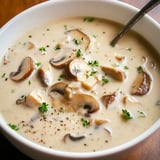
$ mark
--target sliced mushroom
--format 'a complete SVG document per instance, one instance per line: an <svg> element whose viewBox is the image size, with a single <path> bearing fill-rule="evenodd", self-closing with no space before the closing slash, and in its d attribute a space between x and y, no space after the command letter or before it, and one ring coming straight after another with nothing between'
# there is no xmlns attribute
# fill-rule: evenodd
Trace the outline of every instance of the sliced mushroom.
<svg viewBox="0 0 160 160"><path fill-rule="evenodd" d="M81 82L83 87L88 90L90 90L95 86L98 81L98 77L97 79L96 75L92 75L93 70L89 67L87 63L81 59L75 58L77 59L72 60L67 66L66 64L65 71L66 76L77 81L80 81Z"/></svg>
<svg viewBox="0 0 160 160"><path fill-rule="evenodd" d="M70 99L72 98L73 90L71 86L68 86L70 85L64 82L58 82L54 84L50 87L49 92L49 96L53 99L55 100L57 98L61 99L61 101L63 101L62 99ZM58 99L56 100L59 101Z"/></svg>
<svg viewBox="0 0 160 160"><path fill-rule="evenodd" d="M102 66L102 70L103 70L105 74L107 74L113 78L119 81L124 81L126 77L126 75L123 71L116 69L112 67L104 66Z"/></svg>
<svg viewBox="0 0 160 160"><path fill-rule="evenodd" d="M149 74L144 71L143 71L139 73L136 79L133 83L131 91L131 94L134 95L142 96L146 94L147 94L150 89L151 85L151 81L152 81L150 76L149 75Z"/></svg>
<svg viewBox="0 0 160 160"><path fill-rule="evenodd" d="M38 72L41 80L42 82L45 86L50 86L50 85L52 82L53 77L50 66L48 64L47 66L43 66L40 68L39 68Z"/></svg>
<svg viewBox="0 0 160 160"><path fill-rule="evenodd" d="M49 93L49 97L50 95L53 99L55 95L55 92L57 95L57 93L61 95L62 96L66 95L65 94L65 88L67 87L67 83L63 82L58 82L54 84L50 87Z"/></svg>
<svg viewBox="0 0 160 160"><path fill-rule="evenodd" d="M80 45L82 49L83 47L85 51L86 50L88 49L90 44L90 40L89 36L80 30L78 29L74 29L64 32L69 36L71 37L69 39L73 41L75 41L73 42L77 45Z"/></svg>
<svg viewBox="0 0 160 160"><path fill-rule="evenodd" d="M74 136L69 133L68 132L65 136L64 134L63 141L65 144L67 140L68 137L71 141L72 141L76 142L84 139L86 137L84 136Z"/></svg>
<svg viewBox="0 0 160 160"><path fill-rule="evenodd" d="M51 58L50 61L49 61L52 66L58 68L62 68L73 59L76 57L76 53L73 49L69 48L63 48L61 49L57 52L55 57Z"/></svg>
<svg viewBox="0 0 160 160"><path fill-rule="evenodd" d="M10 74L10 78L14 81L21 81L25 79L29 76L30 76L34 69L35 68L33 59L30 57L25 57L21 63L17 71L15 72L11 72Z"/></svg>
<svg viewBox="0 0 160 160"><path fill-rule="evenodd" d="M93 96L86 94L81 93L77 93L73 94L74 93L67 93L70 92L66 89L68 89L68 87L67 83L63 82L59 82L55 84L49 89L49 96L50 96L52 100L52 104L56 107L61 107L65 108L65 111L71 112L75 112L81 108L87 110L87 114L89 114L95 112L99 109L99 105L95 98ZM69 95L72 94L71 96Z"/></svg>
<svg viewBox="0 0 160 160"><path fill-rule="evenodd" d="M99 103L97 101L93 96L86 94L80 93L76 93L78 94L74 94L70 102L71 105L73 106L74 110L78 110L80 108L86 109L88 114L93 113L99 110Z"/></svg>
<svg viewBox="0 0 160 160"><path fill-rule="evenodd" d="M102 101L106 108L108 108L108 107L115 99L117 95L117 92L113 92L112 94L109 94L102 96Z"/></svg>

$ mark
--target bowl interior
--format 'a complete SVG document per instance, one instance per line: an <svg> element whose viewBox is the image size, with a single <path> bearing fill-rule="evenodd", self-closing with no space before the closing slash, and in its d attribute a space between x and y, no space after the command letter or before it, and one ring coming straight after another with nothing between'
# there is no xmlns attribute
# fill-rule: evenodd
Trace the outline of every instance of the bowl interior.
<svg viewBox="0 0 160 160"><path fill-rule="evenodd" d="M104 0L80 0L76 1L72 0L52 0L54 1L49 1L35 6L23 12L15 17L2 27L0 31L0 39L1 43L0 52L0 57L2 57L4 52L8 47L14 41L25 32L25 31L53 20L66 17L77 16L85 16L98 17L115 21L119 23L126 24L131 17L139 10L124 3L118 1ZM160 119L150 128L146 132L130 142L120 146L104 151L100 151L96 153L84 153L80 154L76 153L67 153L59 151L55 151L36 145L13 132L6 124L2 116L0 116L0 125L1 129L8 137L13 143L18 141L17 147L21 150L25 151L29 155L31 151L27 149L28 148L24 146L28 146L36 151L34 155L36 157L38 152L40 151L46 155L57 155L58 157L79 158L89 158L98 157L104 155L111 155L117 153L133 146L146 138L154 132L160 125ZM142 20L133 27L133 29L147 39L153 46L156 50L160 51L159 45L160 39L160 29L159 24L154 21L153 19L146 15Z"/></svg>

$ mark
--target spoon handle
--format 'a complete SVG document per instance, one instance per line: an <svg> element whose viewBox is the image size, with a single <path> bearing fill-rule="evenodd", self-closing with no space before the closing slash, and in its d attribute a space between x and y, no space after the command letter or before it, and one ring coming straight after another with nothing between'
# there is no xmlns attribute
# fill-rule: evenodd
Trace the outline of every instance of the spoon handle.
<svg viewBox="0 0 160 160"><path fill-rule="evenodd" d="M134 14L136 15L132 17L129 21L124 27L118 34L110 43L113 48L115 45L122 36L136 23L142 18L145 14L146 13L153 9L154 8L158 5L160 4L160 0L151 0L138 12L136 13L138 14Z"/></svg>

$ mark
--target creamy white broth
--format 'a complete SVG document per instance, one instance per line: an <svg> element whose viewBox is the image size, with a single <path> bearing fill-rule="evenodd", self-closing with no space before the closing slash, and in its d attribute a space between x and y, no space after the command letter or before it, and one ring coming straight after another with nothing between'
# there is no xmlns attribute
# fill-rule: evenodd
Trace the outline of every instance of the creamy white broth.
<svg viewBox="0 0 160 160"><path fill-rule="evenodd" d="M129 32L114 48L109 45L111 40L120 29L120 25L106 20L98 19L89 20L83 17L73 17L52 22L34 29L26 33L9 47L1 61L0 73L1 75L0 82L1 84L0 89L1 105L0 110L8 124L16 125L19 129L16 132L34 142L53 149L77 152L93 152L117 146L131 140L142 133L152 125L160 116L160 109L158 104L159 100L160 76L159 60L152 56L157 54L155 50L140 36L133 32ZM55 101L59 98L59 94L54 101L49 95L50 87L59 82L64 82L72 86L76 85L76 89L71 87L74 92L71 97L78 93L90 95L97 101L100 108L93 113L84 114L85 110L83 108L75 109L77 106L67 108L62 102L59 106L53 105L60 102ZM87 81L89 77L94 77L96 81L95 85L91 86L90 89L86 89L79 80L75 80L69 76L66 78L64 67L58 69L50 64L50 59L57 56L65 46L72 49L76 55L72 61L76 59L84 61L91 70L91 72L87 72L83 78ZM149 90L145 95L131 95L133 84L139 73L137 68L140 67L149 75L151 82ZM16 71L24 58L29 56L34 60L34 71L25 79L19 82L13 81L10 77L10 73ZM31 106L24 104L16 104L16 102L22 95L26 96L33 91L38 94L40 92L42 98L42 102L48 104L48 111L44 113L40 113L39 106ZM82 32L89 36L90 42L88 48L84 48L83 44L85 44L86 39L81 39L82 42L68 35L68 31L76 29ZM44 86L41 81L38 72L41 66L50 66L50 85ZM102 71L102 66L108 66L115 70L119 70L125 74L124 80L116 80ZM112 94L116 93L107 108L103 103L102 96ZM123 109L130 113L130 119L123 119L122 114ZM64 98L66 103L70 103L70 97L64 97L60 95L60 98ZM97 66L88 65L88 62L94 62L98 62ZM79 57L77 54L78 50L81 51ZM73 140L76 136L80 140ZM102 81L103 77L105 77L106 82ZM68 138L70 133L71 139Z"/></svg>

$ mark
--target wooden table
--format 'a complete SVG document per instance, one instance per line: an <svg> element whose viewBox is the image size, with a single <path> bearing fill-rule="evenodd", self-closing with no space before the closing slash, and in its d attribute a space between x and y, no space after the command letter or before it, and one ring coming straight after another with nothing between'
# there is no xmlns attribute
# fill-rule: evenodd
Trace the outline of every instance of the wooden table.
<svg viewBox="0 0 160 160"><path fill-rule="evenodd" d="M158 129L155 133L146 140L143 144L132 151L129 155L126 152L126 157L122 160L160 160L160 129ZM47 0L0 0L1 1L0 10L0 27L5 24L8 20L22 11L36 4L46 1ZM11 157L12 159L19 160L31 160L31 159L20 152L13 146L8 141L0 132L0 149L1 157L6 157L3 159L8 159ZM150 0L120 0L122 1L130 4L137 7L137 8L141 8L144 4L148 2ZM160 6L157 6L155 9L150 12L149 11L149 15L155 19L159 24L160 22ZM118 159L121 160L123 159Z"/></svg>

